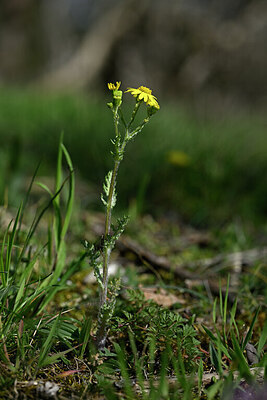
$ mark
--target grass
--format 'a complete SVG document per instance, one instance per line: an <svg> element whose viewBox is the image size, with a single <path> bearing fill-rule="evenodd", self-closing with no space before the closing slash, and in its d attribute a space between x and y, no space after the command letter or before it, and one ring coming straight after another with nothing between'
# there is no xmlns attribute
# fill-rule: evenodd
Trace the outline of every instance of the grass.
<svg viewBox="0 0 267 400"><path fill-rule="evenodd" d="M213 223L221 223L234 218L249 218L259 222L266 213L266 186L264 180L267 169L266 153L267 143L265 131L266 119L262 116L256 114L248 115L244 113L220 115L205 117L172 103L161 109L160 117L155 117L143 134L143 139L132 144L119 177L119 207L125 209L130 205L139 213L171 208L196 225L202 226ZM25 174L31 176L37 164L42 159L41 174L50 175L56 166L56 150L60 131L64 130L66 147L70 149L76 173L94 187L98 185L106 171L111 168L111 158L101 156L110 152L111 117L107 109L103 111L103 100L87 97L40 95L39 93L4 90L0 96L0 105L1 167L2 181L0 192L3 200L4 190L8 182L10 203L16 203L18 186ZM95 208L99 202L92 195L83 201L89 206Z"/></svg>
<svg viewBox="0 0 267 400"><path fill-rule="evenodd" d="M109 163L99 155L107 148L110 120L102 118L98 103L92 104L85 99L40 97L36 95L8 92L0 98L1 111L0 130L3 137L3 149L10 148L9 156L3 162L2 174L10 188L10 202L16 192L16 179L28 174L39 157L39 150L45 154L45 162L24 191L24 201L14 209L1 209L1 229L0 276L0 398L35 398L49 380L60 387L58 398L155 399L232 399L237 390L259 390L256 373L263 370L265 380L267 375L266 342L267 337L266 310L267 297L265 272L266 262L256 262L242 270L238 277L237 297L234 301L228 296L234 272L229 264L223 269L205 270L205 279L187 282L178 278L172 271L157 270L146 261L131 254L118 253L112 261L122 264L121 272L123 284L111 322L107 345L101 353L96 348L96 283L84 279L90 270L87 250L79 243L84 239L97 241L91 227L96 224L93 213L85 210L75 198L75 178L80 174L98 184L98 173L103 180L103 170ZM248 203L240 194L239 203L227 205L224 199L235 195L230 190L236 183L234 178L229 179L229 190L224 188L228 165L221 181L215 173L217 163L230 161L234 177L246 170L253 154L264 164L263 137L259 132L259 137L263 142L250 145L246 142L261 124L260 120L202 121L202 131L199 118L190 118L186 112L169 108L144 136L142 148L134 147L122 170L118 187L122 194L122 208L131 190L127 176L137 156L139 173L145 170L147 175L138 187L137 172L133 169L131 185L140 188L134 206L138 212L151 207L150 200L167 208L179 200L180 212L200 225L205 215L205 207L211 210L210 240L205 244L184 241L186 226L164 218L158 223L151 217L139 217L133 220L128 232L141 245L160 255L168 257L174 263L188 261L194 264L192 274L200 275L199 259L257 246L257 238L246 231L240 221L231 222L218 229L213 222L225 220L230 208L234 216L241 215L257 219L263 215L263 209L253 210L258 201L258 188L252 188ZM253 344L260 358L252 370L244 352L247 343ZM218 298L210 293L207 278L222 282ZM43 183L41 175L55 171L54 185ZM230 145L233 132L242 132L243 139ZM58 146L58 130L65 129L66 141ZM198 182L204 175L209 187L204 189ZM41 193L32 198L32 190L38 183ZM155 289L149 300L146 296L146 287ZM176 151L171 162L166 162L170 150ZM164 300L174 298L168 306L162 302L162 292ZM213 372L214 378L204 381L208 372ZM16 150L21 150L21 159L15 159ZM35 151L31 162L28 157L34 147ZM217 196L223 196L220 210ZM90 131L98 134L91 137L86 136ZM181 181L177 190L177 175ZM219 210L211 211L216 203ZM153 147L149 144L153 134ZM163 193L163 181L167 191ZM236 150L247 150L245 154ZM213 131L216 127L216 141Z"/></svg>

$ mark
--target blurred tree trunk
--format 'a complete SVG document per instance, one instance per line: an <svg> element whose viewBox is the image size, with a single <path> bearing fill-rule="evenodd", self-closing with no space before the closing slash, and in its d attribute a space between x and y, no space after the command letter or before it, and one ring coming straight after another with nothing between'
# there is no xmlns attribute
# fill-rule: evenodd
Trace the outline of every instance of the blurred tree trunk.
<svg viewBox="0 0 267 400"><path fill-rule="evenodd" d="M69 90L76 90L91 86L98 76L104 66L106 60L119 39L130 29L137 23L140 18L146 11L148 5L147 1L138 2L138 0L124 0L116 6L109 9L103 15L88 32L85 36L80 46L67 63L47 73L35 82L35 85L45 87L46 89Z"/></svg>

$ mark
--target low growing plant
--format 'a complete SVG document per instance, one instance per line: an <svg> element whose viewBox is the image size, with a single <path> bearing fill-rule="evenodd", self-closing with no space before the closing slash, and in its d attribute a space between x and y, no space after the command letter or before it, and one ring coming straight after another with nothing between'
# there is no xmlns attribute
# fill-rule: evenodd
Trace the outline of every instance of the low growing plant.
<svg viewBox="0 0 267 400"><path fill-rule="evenodd" d="M128 215L118 219L115 225L112 224L112 211L116 204L117 195L116 191L117 177L120 164L124 157L126 145L136 137L141 132L152 116L160 108L155 96L152 95L152 91L146 87L140 86L138 89L130 88L126 91L132 94L136 101L129 121L127 124L122 111L123 93L120 89L121 81L114 84L109 82L108 87L112 93L113 101L107 104L113 115L115 136L111 141L114 147L111 153L114 161L113 169L106 175L103 187L104 192L100 195L105 208L105 228L102 243L102 247L101 251L96 249L95 245L85 241L85 247L87 248L91 265L98 283L100 296L98 317L97 344L98 348L103 349L105 346L108 326L114 310L116 298L120 287L120 281L117 279L109 282L109 262L111 253L117 240L123 232L128 221ZM140 107L143 102L147 108L147 113L143 121L133 128L133 125ZM120 132L122 127L125 133Z"/></svg>
<svg viewBox="0 0 267 400"><path fill-rule="evenodd" d="M257 388L257 375L263 370L263 379L266 380L267 362L266 355L262 355L267 339L267 323L265 323L258 342L257 349L252 344L248 347L259 312L260 308L258 308L252 319L246 333L242 335L238 327L236 318L237 308L237 297L231 309L228 308L228 299L230 276L228 278L224 300L220 289L219 302L219 311L217 311L217 297L214 302L212 315L214 327L214 333L204 325L202 325L209 338L209 350L211 363L221 378L213 386L208 389L208 399L212 398L218 393L222 393L223 391L230 390L231 398L235 388L238 388L241 382L252 385L251 387ZM254 356L254 360L248 356L248 351L252 349ZM238 372L238 376L234 376L234 371ZM247 358L243 355L246 350ZM248 398L244 392L244 398ZM251 366L257 367L254 370ZM225 396L225 399L230 398ZM236 397L241 399L243 397Z"/></svg>
<svg viewBox="0 0 267 400"><path fill-rule="evenodd" d="M143 370L149 363L151 341L153 344L153 354L156 367L162 354L167 348L171 349L173 354L178 358L179 353L183 359L183 364L186 371L191 372L195 368L197 359L199 359L201 354L198 347L200 343L197 339L197 332L194 327L194 323L195 315L188 320L184 318L179 314L171 310L163 308L151 300L145 300L144 295L140 290L127 290L127 299L118 301L112 321L111 332L113 336L118 336L126 341L129 335L134 339L138 352L142 354ZM132 366L135 360L131 360L133 352L130 350L128 356L128 363ZM149 376L149 370L145 373Z"/></svg>

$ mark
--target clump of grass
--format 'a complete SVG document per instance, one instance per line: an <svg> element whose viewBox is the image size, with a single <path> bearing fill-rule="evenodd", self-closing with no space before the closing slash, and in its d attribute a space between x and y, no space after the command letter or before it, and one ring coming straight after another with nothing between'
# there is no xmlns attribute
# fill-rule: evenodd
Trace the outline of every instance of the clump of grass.
<svg viewBox="0 0 267 400"><path fill-rule="evenodd" d="M49 353L60 331L62 336L66 327L60 313L51 317L42 313L54 297L57 291L62 290L69 275L75 268L80 261L73 262L67 274L63 274L66 261L66 249L65 238L71 217L74 198L74 180L73 169L70 157L61 139L59 147L56 183L54 193L44 184L38 184L47 191L50 197L46 205L39 210L26 234L21 230L29 193L19 208L15 219L9 224L3 236L1 247L0 262L0 268L1 286L0 290L1 302L1 333L0 356L1 361L5 363L11 371L17 372L26 365L27 372L30 376L36 374L39 369L62 356L64 352L58 356L49 357ZM44 216L52 206L54 208L53 221L48 230L48 241L37 248L33 244L37 229ZM60 199L62 191L68 181L69 185L68 198L65 211ZM67 163L69 174L64 180L62 177L62 160L63 154ZM47 269L37 267L42 263ZM68 336L75 329L68 330ZM34 374L32 368L37 368Z"/></svg>

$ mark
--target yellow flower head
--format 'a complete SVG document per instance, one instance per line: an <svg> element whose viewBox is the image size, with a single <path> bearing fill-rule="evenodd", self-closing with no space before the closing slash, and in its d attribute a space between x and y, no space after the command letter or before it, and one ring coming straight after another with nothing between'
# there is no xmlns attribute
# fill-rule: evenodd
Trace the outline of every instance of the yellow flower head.
<svg viewBox="0 0 267 400"><path fill-rule="evenodd" d="M191 159L189 155L181 151L177 150L172 150L167 153L167 161L171 164L181 167L185 167L191 164Z"/></svg>
<svg viewBox="0 0 267 400"><path fill-rule="evenodd" d="M148 105L157 109L161 108L160 107L157 101L157 98L153 95L152 94L152 90L144 86L141 86L137 89L131 88L127 88L129 89L125 92L130 92L137 100L138 101L143 101Z"/></svg>
<svg viewBox="0 0 267 400"><path fill-rule="evenodd" d="M113 90L118 90L121 84L122 83L117 81L116 84L110 83L107 84L109 90L115 91Z"/></svg>

